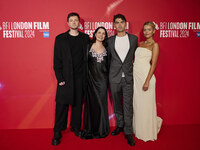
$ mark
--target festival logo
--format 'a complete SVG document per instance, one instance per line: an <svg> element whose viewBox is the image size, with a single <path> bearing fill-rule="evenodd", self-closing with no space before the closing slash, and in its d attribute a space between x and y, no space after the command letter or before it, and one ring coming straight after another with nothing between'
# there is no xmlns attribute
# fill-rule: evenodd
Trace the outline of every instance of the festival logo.
<svg viewBox="0 0 200 150"><path fill-rule="evenodd" d="M199 31L200 33L200 23L198 22L160 22L160 38L188 38L190 37L190 33L193 32L197 32L197 37L199 37L198 34Z"/></svg>
<svg viewBox="0 0 200 150"><path fill-rule="evenodd" d="M2 22L0 28L0 29L2 33L2 37L5 38L35 38L36 36L36 32L41 32L41 34L39 34L45 38L48 38L49 36L49 22Z"/></svg>
<svg viewBox="0 0 200 150"><path fill-rule="evenodd" d="M197 37L200 37L200 32L197 32Z"/></svg>

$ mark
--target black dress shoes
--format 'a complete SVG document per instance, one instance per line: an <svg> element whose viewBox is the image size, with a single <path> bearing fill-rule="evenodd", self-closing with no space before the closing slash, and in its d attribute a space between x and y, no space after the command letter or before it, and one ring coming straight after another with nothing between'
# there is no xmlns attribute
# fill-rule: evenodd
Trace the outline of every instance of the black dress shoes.
<svg viewBox="0 0 200 150"><path fill-rule="evenodd" d="M135 144L135 142L132 135L125 135L125 139L126 138L128 143L130 146L134 146Z"/></svg>
<svg viewBox="0 0 200 150"><path fill-rule="evenodd" d="M52 145L56 146L56 145L60 144L62 135L61 132L54 132L54 135L52 141Z"/></svg>
<svg viewBox="0 0 200 150"><path fill-rule="evenodd" d="M72 126L70 129L73 133L74 131L75 136L80 137L81 137L81 130L76 128L72 128Z"/></svg>
<svg viewBox="0 0 200 150"><path fill-rule="evenodd" d="M117 135L124 130L123 129L122 127L118 127L110 134L113 136Z"/></svg>

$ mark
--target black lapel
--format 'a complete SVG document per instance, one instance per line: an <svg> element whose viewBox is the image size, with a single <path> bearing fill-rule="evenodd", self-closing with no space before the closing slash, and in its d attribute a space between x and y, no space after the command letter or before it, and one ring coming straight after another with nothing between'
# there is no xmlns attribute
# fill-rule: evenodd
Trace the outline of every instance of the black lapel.
<svg viewBox="0 0 200 150"><path fill-rule="evenodd" d="M70 34L69 36L69 29L68 31L64 33L64 42L65 48L64 53L65 53L67 58L69 58L69 62L70 60L72 64L72 57L70 47L69 38Z"/></svg>
<svg viewBox="0 0 200 150"><path fill-rule="evenodd" d="M87 48L87 44L88 46L86 35L85 37L83 33L79 31L79 35L81 39L80 41L82 42L79 44L82 44L82 49L84 57L84 60L87 60L87 53L88 55Z"/></svg>
<svg viewBox="0 0 200 150"><path fill-rule="evenodd" d="M128 56L131 51L133 43L133 39L131 38L130 34L126 34L128 35L130 47L128 52L124 60L125 63L125 59L126 60Z"/></svg>
<svg viewBox="0 0 200 150"><path fill-rule="evenodd" d="M116 34L113 38L112 42L111 40L112 44L111 42L112 48L113 50L116 55L121 63L123 63L121 59L116 51L115 46Z"/></svg>

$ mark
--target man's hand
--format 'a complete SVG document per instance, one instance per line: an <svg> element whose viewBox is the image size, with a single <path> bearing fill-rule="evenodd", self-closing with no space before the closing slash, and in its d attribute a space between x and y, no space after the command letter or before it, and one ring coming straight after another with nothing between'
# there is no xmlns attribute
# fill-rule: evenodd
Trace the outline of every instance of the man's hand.
<svg viewBox="0 0 200 150"><path fill-rule="evenodd" d="M59 83L59 86L61 86L65 85L65 81L63 81Z"/></svg>

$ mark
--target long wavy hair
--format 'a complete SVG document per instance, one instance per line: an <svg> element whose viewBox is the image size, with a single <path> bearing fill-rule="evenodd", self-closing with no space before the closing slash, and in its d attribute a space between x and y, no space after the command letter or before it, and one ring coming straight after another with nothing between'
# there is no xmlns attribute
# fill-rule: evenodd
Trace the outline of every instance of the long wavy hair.
<svg viewBox="0 0 200 150"><path fill-rule="evenodd" d="M96 42L96 38L95 34L97 33L99 29L103 29L105 32L105 38L102 42L103 46L106 47L108 46L107 40L108 38L107 32L105 28L101 26L97 28L93 34L93 38L91 42L94 43Z"/></svg>

